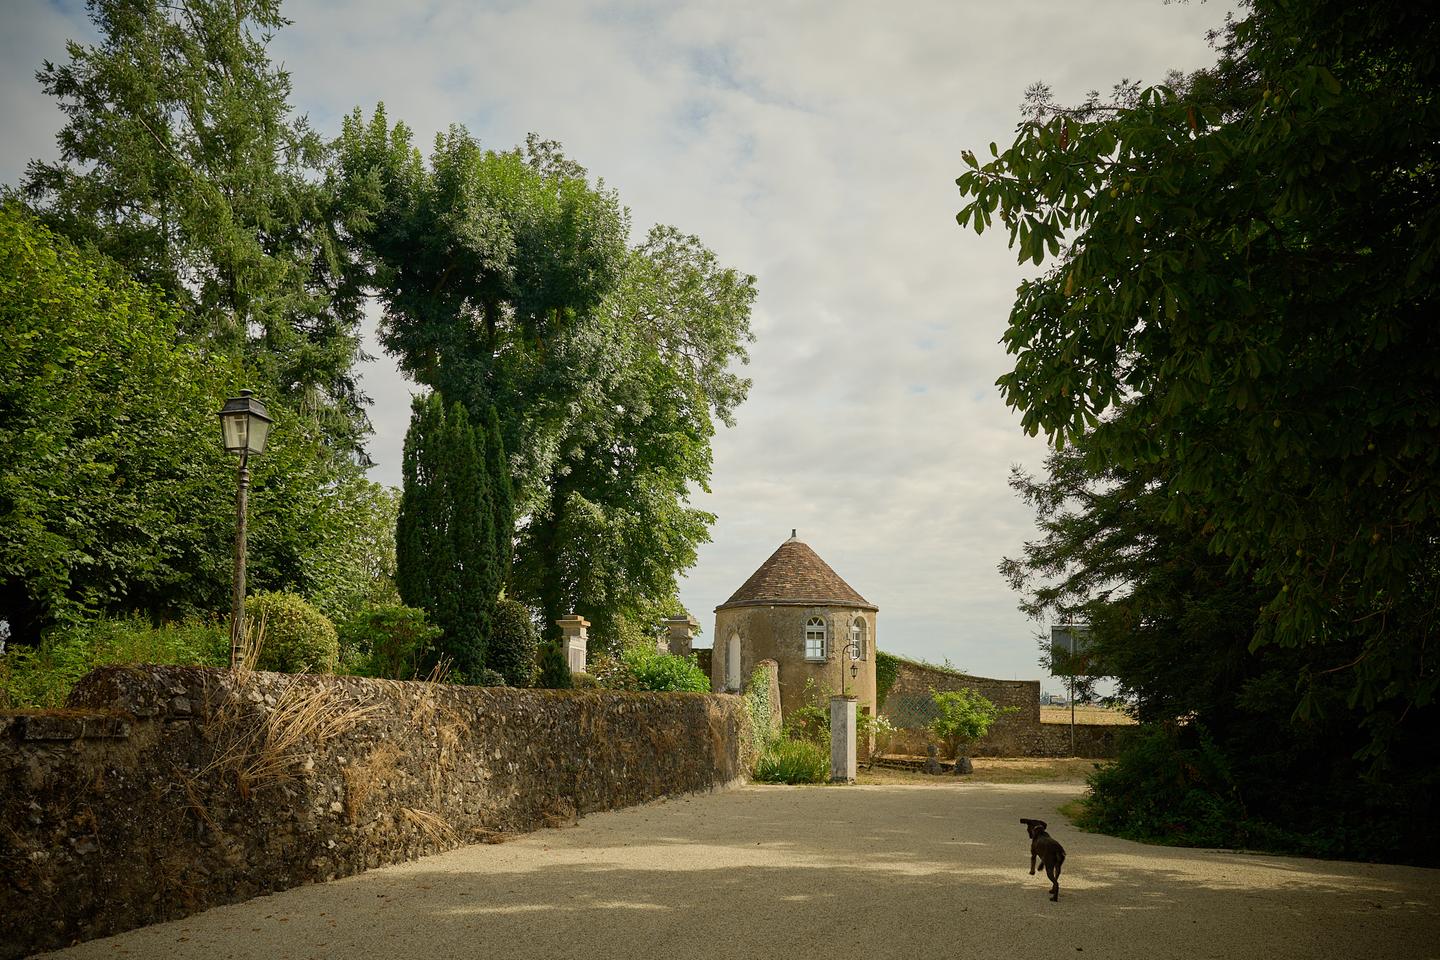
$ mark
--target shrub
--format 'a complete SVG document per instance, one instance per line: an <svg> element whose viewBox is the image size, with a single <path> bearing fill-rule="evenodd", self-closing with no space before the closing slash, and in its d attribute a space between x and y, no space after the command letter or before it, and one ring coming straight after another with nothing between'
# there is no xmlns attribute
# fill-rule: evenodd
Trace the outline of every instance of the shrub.
<svg viewBox="0 0 1440 960"><path fill-rule="evenodd" d="M471 681L474 685L490 687L507 686L508 684L504 675L497 671L487 667L481 669L475 679Z"/></svg>
<svg viewBox="0 0 1440 960"><path fill-rule="evenodd" d="M684 657L660 652L652 647L632 646L624 651L621 658L628 669L634 674L640 689L651 691L674 691L707 692L711 689L708 675L699 666L695 654Z"/></svg>
<svg viewBox="0 0 1440 960"><path fill-rule="evenodd" d="M601 689L602 687L597 678L588 672L574 672L571 674L572 686L573 689L582 690L588 690Z"/></svg>
<svg viewBox="0 0 1440 960"><path fill-rule="evenodd" d="M529 687L534 680L538 642L538 633L528 608L513 599L501 598L495 605L491 620L491 632L486 659L488 667L502 674L507 684L517 687Z"/></svg>
<svg viewBox="0 0 1440 960"><path fill-rule="evenodd" d="M778 737L761 754L755 765L753 779L760 782L793 784L820 783L828 781L830 774L830 756L828 750L812 742Z"/></svg>
<svg viewBox="0 0 1440 960"><path fill-rule="evenodd" d="M104 665L142 663L227 666L229 653L228 629L223 622L192 620L157 627L138 617L108 618L49 631L37 647L10 645L0 660L0 709L62 707L73 686L93 669Z"/></svg>
<svg viewBox="0 0 1440 960"><path fill-rule="evenodd" d="M784 717L784 731L788 737L809 742L827 750L830 742L830 719L828 703L830 695L828 689L817 685L812 678L807 680L802 696L802 704Z"/></svg>
<svg viewBox="0 0 1440 960"><path fill-rule="evenodd" d="M711 689L709 677L700 667L694 654L684 657L659 652L653 645L653 639L642 641L623 650L618 657L603 654L595 658L591 671L601 686L614 690L707 692Z"/></svg>
<svg viewBox="0 0 1440 960"><path fill-rule="evenodd" d="M333 672L338 665L339 643L337 632L332 622L299 595L281 592L258 592L247 600L246 611L249 618L264 624L263 643L259 655L258 665L260 669L292 673L314 672L325 673Z"/></svg>
<svg viewBox="0 0 1440 960"><path fill-rule="evenodd" d="M338 633L342 662L346 671L364 676L405 680L415 678L428 670L436 655L436 642L442 633L441 629L430 622L424 610L397 604L366 608L340 626ZM267 645L271 631L267 620Z"/></svg>
<svg viewBox="0 0 1440 960"><path fill-rule="evenodd" d="M896 728L890 719L882 714L862 713L857 716L857 738L862 745L867 745L872 758L881 756L890 750ZM869 745L873 737L873 747Z"/></svg>
<svg viewBox="0 0 1440 960"><path fill-rule="evenodd" d="M556 640L541 644L536 687L551 689L569 689L574 686L563 640Z"/></svg>
<svg viewBox="0 0 1440 960"><path fill-rule="evenodd" d="M1015 707L1001 708L975 690L967 688L955 691L930 692L940 714L927 725L931 733L946 744L952 756L959 757L959 751L967 744L985 735L991 726L999 717L1016 711Z"/></svg>

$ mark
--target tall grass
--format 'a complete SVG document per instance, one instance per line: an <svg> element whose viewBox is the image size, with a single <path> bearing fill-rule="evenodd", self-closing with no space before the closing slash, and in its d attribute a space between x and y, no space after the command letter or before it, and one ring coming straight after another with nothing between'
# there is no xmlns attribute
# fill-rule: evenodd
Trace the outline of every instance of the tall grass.
<svg viewBox="0 0 1440 960"><path fill-rule="evenodd" d="M50 631L37 647L10 645L0 659L0 709L53 708L62 706L75 684L93 669L107 665L144 663L217 666L227 666L229 653L228 631L222 621L189 620L157 627L139 616L104 619Z"/></svg>
<svg viewBox="0 0 1440 960"><path fill-rule="evenodd" d="M828 750L812 742L780 737L767 746L756 763L752 779L760 782L794 784L824 783L830 779L830 756Z"/></svg>

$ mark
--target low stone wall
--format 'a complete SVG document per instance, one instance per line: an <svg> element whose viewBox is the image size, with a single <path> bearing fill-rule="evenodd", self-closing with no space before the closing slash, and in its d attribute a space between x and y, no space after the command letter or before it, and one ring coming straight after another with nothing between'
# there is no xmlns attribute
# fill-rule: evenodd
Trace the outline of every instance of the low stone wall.
<svg viewBox="0 0 1440 960"><path fill-rule="evenodd" d="M932 691L974 689L999 706L1016 708L996 721L986 736L966 749L971 757L1067 757L1106 758L1116 756L1118 738L1130 727L1122 725L1076 724L1074 750L1071 746L1070 725L1040 722L1040 681L1007 681L970 675L901 659L898 675L881 710L898 727L890 742L889 752L923 756L931 739L923 728Z"/></svg>
<svg viewBox="0 0 1440 960"><path fill-rule="evenodd" d="M1073 750L1069 724L1038 723L1033 725L1013 726L1004 730L992 729L986 737L967 748L967 754L972 757L1013 757L1054 758L1073 757L1107 759L1116 756L1120 739L1134 726L1111 724L1076 724ZM888 753L923 757L926 753L926 744L934 741L923 730L898 729L890 742Z"/></svg>
<svg viewBox="0 0 1440 960"><path fill-rule="evenodd" d="M306 883L327 880L472 842L569 822L578 815L721 786L743 776L749 725L742 700L724 695L519 690L329 677L246 674L178 667L100 669L78 685L65 712L0 716L0 893L0 959L17 957Z"/></svg>

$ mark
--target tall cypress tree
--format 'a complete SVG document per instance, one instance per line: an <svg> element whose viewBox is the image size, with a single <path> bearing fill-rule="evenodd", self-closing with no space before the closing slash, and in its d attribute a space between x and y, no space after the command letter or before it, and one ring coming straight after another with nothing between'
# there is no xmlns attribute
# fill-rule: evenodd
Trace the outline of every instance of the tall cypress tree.
<svg viewBox="0 0 1440 960"><path fill-rule="evenodd" d="M510 466L504 445L502 430L496 409L493 405L488 407L486 419L487 447L486 465L489 476L493 528L494 556L496 560L497 593L508 584L514 543L514 508Z"/></svg>
<svg viewBox="0 0 1440 960"><path fill-rule="evenodd" d="M493 608L503 582L501 570L509 553L497 550L496 508L491 481L495 463L504 459L492 453L492 428L472 424L463 406L457 403L447 409L443 397L436 393L414 400L411 425L405 441L402 496L397 529L397 587L405 603L425 609L445 632L439 644L461 679L476 680L485 665L486 645Z"/></svg>

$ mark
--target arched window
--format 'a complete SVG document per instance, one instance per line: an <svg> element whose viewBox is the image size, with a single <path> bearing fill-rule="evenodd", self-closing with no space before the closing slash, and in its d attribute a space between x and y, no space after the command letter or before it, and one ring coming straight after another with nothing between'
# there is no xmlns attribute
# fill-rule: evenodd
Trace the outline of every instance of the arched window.
<svg viewBox="0 0 1440 960"><path fill-rule="evenodd" d="M816 616L807 621L805 629L805 658L811 660L826 660L827 629L823 618Z"/></svg>
<svg viewBox="0 0 1440 960"><path fill-rule="evenodd" d="M726 663L726 689L732 691L739 691L742 685L741 672L741 641L738 632L732 632L727 644Z"/></svg>
<svg viewBox="0 0 1440 960"><path fill-rule="evenodd" d="M866 624L863 617L857 617L851 624L851 658L855 660L868 660L868 654L866 640Z"/></svg>

